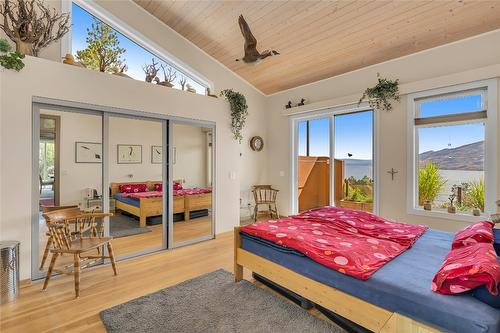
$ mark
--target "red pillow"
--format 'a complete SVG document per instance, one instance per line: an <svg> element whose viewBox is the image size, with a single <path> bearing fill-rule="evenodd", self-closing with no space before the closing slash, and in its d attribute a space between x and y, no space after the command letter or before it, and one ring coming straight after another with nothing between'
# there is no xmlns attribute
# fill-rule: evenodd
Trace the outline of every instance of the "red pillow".
<svg viewBox="0 0 500 333"><path fill-rule="evenodd" d="M162 189L162 183L158 183L154 184L154 190L156 191L160 191L161 193Z"/></svg>
<svg viewBox="0 0 500 333"><path fill-rule="evenodd" d="M494 237L493 233L493 229L494 223L487 221L481 221L470 225L462 229L456 233L454 240L452 244L452 249L454 249L479 243L493 243Z"/></svg>
<svg viewBox="0 0 500 333"><path fill-rule="evenodd" d="M500 281L500 268L497 257L492 244L484 243L478 243L476 244L452 250L449 252L439 270L434 277L432 284L432 290L442 294L455 294L464 292L480 286L485 285L489 292L494 295L498 294L497 286Z"/></svg>
<svg viewBox="0 0 500 333"><path fill-rule="evenodd" d="M173 189L176 190L182 190L183 188L182 183L179 181L174 181L173 185Z"/></svg>
<svg viewBox="0 0 500 333"><path fill-rule="evenodd" d="M123 184L119 186L119 189L121 193L130 193L147 192L148 190L147 185L145 184Z"/></svg>

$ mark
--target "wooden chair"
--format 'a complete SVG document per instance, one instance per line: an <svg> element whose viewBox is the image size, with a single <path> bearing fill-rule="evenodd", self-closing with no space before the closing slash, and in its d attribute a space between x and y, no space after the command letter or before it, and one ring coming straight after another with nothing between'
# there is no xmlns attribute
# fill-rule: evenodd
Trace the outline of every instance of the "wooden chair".
<svg viewBox="0 0 500 333"><path fill-rule="evenodd" d="M62 213L66 223L66 231L70 237L80 236L84 235L96 237L104 237L104 225L103 218L113 216L113 214L97 213L83 213L78 206L74 205L75 206L41 206L41 211L45 213L50 213L54 218ZM47 242L39 269L42 270L46 261L52 245L53 239L49 231L46 232ZM99 247L96 252L100 253Z"/></svg>
<svg viewBox="0 0 500 333"><path fill-rule="evenodd" d="M74 233L69 231L70 227L67 221L76 219L75 230L84 230L83 227L87 225L88 213L74 217L72 209L65 209L47 213L43 215L46 221L52 240L52 245L50 249L52 256L50 264L44 284L43 290L46 290L52 274L54 272L65 274L74 275L75 285L75 294L78 299L80 292L80 273L82 268L86 268L99 260L103 260L109 257L115 275L117 275L117 268L111 243L112 237L92 236L96 229L94 228L86 229L90 232L91 236L87 238L83 232ZM55 264L59 255L68 254L73 255L74 259L73 268L71 272L71 267L65 267L62 269L56 269ZM109 255L104 255L104 251L98 255L93 255L85 254L98 249L106 245ZM100 216L108 216L111 214L102 214L101 212Z"/></svg>
<svg viewBox="0 0 500 333"><path fill-rule="evenodd" d="M277 194L280 190L273 189L271 185L255 185L252 187L252 191L254 198L255 203L254 214L254 221L257 221L257 217L259 212L259 205L266 205L269 209L265 211L260 211L270 214L270 217L273 218L273 214L276 218L279 218L278 208L277 207L276 200Z"/></svg>
<svg viewBox="0 0 500 333"><path fill-rule="evenodd" d="M39 177L39 183L40 195L42 192L43 186L45 186L50 185L52 188L53 190L54 184L54 179L47 180L43 180L42 176L40 174Z"/></svg>

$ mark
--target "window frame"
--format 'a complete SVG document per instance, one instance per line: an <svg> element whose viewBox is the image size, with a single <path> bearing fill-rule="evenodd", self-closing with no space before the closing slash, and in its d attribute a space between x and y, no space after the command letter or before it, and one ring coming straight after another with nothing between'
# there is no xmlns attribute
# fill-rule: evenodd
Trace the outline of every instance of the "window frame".
<svg viewBox="0 0 500 333"><path fill-rule="evenodd" d="M407 104L408 113L407 128L408 137L407 148L407 214L471 222L488 218L490 214L496 212L497 182L497 129L498 125L497 118L497 83L496 79L490 79L445 87L417 92L408 95ZM458 212L454 214L443 211L426 211L416 205L418 196L418 164L419 144L418 129L424 127L434 127L440 124L453 125L468 124L471 123L484 123L485 129L485 146L484 169L485 195L485 208L481 216L475 216ZM429 119L433 117L419 118L419 106L422 100L431 100L445 96L453 97L468 92L482 90L483 100L482 110L486 112L486 118L480 118L463 120L443 119L440 123L416 125L415 119ZM436 116L436 117L453 118L455 115ZM462 116L468 113L457 113L457 119Z"/></svg>
<svg viewBox="0 0 500 333"><path fill-rule="evenodd" d="M64 13L69 13L71 18L71 24L73 24L72 7L73 2L80 7L129 39L175 69L181 72L197 83L214 92L214 86L213 82L203 75L145 36L118 18L114 15L97 4L93 1L83 0L70 0L61 2L61 11ZM72 28L61 40L61 57L65 57L65 55L72 52ZM205 91L202 95L206 95Z"/></svg>

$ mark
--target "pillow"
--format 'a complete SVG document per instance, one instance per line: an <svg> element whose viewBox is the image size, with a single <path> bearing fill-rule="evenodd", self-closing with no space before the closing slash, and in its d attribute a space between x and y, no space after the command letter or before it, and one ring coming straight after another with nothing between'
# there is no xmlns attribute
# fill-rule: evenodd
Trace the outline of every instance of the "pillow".
<svg viewBox="0 0 500 333"><path fill-rule="evenodd" d="M183 189L182 182L180 181L174 181L173 185L173 189L176 190L181 190Z"/></svg>
<svg viewBox="0 0 500 333"><path fill-rule="evenodd" d="M493 245L495 250L498 256L499 254L500 256L500 229L494 228L493 230L494 238Z"/></svg>
<svg viewBox="0 0 500 333"><path fill-rule="evenodd" d="M161 192L162 190L162 183L157 183L155 184L154 185L154 191L157 191Z"/></svg>
<svg viewBox="0 0 500 333"><path fill-rule="evenodd" d="M493 243L494 236L493 235L493 223L488 221L481 221L470 225L462 229L456 233L454 240L452 244L452 249L454 249L479 243Z"/></svg>
<svg viewBox="0 0 500 333"><path fill-rule="evenodd" d="M147 192L148 190L147 185L145 184L123 184L119 186L119 189L121 193L130 193Z"/></svg>
<svg viewBox="0 0 500 333"><path fill-rule="evenodd" d="M485 285L489 292L494 295L498 294L497 287L500 281L500 268L497 257L492 244L484 243L477 243L472 245L451 250L445 259L439 270L434 277L432 283L432 290L442 294L455 294L465 292L480 286Z"/></svg>

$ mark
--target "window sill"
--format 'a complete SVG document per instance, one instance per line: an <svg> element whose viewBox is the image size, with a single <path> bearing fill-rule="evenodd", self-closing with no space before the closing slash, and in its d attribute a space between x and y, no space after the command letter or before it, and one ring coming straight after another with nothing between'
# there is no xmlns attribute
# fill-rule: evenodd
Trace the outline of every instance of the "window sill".
<svg viewBox="0 0 500 333"><path fill-rule="evenodd" d="M408 213L412 215L424 216L428 217L446 219L457 221L471 222L475 222L480 221L489 220L489 216L484 213L479 216L474 216L471 214L466 214L458 212L454 214L443 211L435 210L431 211L427 211L423 209L417 208L411 208Z"/></svg>

